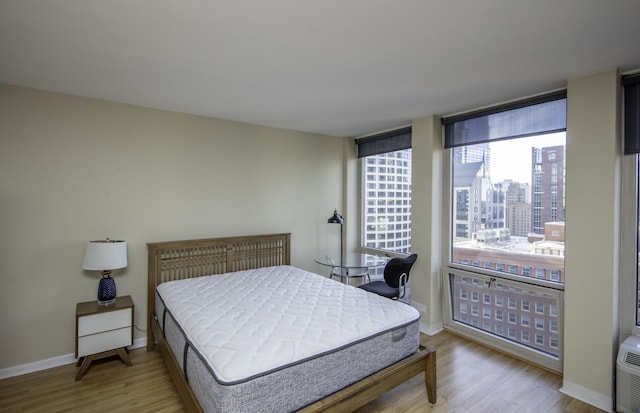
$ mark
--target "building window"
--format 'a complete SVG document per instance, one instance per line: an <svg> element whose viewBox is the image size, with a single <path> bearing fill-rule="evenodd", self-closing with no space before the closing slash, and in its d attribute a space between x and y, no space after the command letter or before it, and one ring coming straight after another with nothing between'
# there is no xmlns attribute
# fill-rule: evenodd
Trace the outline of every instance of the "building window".
<svg viewBox="0 0 640 413"><path fill-rule="evenodd" d="M478 316L479 314L479 309L478 305L472 305L472 309L471 314L474 316Z"/></svg>
<svg viewBox="0 0 640 413"><path fill-rule="evenodd" d="M531 326L530 316L522 316L523 320L516 320L520 312L532 312L540 307L531 308L532 303L542 302L545 308L561 301L563 289L565 226L566 92L562 91L467 114L444 117L445 147L449 152L447 198L449 214L447 270L451 276L460 273L479 273L496 282L509 281L507 322ZM552 356L541 363L561 371L558 348L550 349L546 336L541 343L518 331L516 341ZM480 339L478 333L456 323L456 331ZM533 352L523 356L519 347L515 346L509 351L539 362L537 353ZM462 259L471 262L494 263L494 269L462 264ZM553 298L541 300L533 299L537 294ZM495 297L494 284L487 289ZM535 289L535 294L524 293ZM480 340L492 340L489 336Z"/></svg>
<svg viewBox="0 0 640 413"><path fill-rule="evenodd" d="M364 249L388 251L398 253L411 253L411 204L412 168L411 127L397 130L362 138L356 140L358 155L362 162L362 245Z"/></svg>

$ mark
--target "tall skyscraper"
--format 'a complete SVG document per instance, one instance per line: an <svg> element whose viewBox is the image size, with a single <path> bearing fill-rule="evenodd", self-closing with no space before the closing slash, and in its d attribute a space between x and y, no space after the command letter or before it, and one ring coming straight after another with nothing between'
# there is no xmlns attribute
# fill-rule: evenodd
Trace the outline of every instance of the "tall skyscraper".
<svg viewBox="0 0 640 413"><path fill-rule="evenodd" d="M364 213L364 246L372 248L383 249L401 253L409 253L411 249L411 180L412 164L411 149L397 151L364 157L365 167Z"/></svg>
<svg viewBox="0 0 640 413"><path fill-rule="evenodd" d="M565 222L565 195L564 191L565 169L565 145L540 148L532 148L532 210L531 215L532 231L537 234L544 234L544 224L547 222Z"/></svg>

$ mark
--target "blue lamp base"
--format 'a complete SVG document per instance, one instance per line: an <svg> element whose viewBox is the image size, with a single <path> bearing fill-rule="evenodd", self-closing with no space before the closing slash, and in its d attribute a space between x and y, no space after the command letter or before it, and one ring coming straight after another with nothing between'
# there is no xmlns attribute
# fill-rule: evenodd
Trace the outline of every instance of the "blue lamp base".
<svg viewBox="0 0 640 413"><path fill-rule="evenodd" d="M99 305L107 305L115 303L116 295L116 291L115 280L111 276L107 276L100 279L97 296Z"/></svg>

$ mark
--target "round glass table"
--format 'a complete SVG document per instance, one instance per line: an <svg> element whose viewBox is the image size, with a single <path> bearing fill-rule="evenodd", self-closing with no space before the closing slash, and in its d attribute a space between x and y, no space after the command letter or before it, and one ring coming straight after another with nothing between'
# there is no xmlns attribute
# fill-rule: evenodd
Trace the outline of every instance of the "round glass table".
<svg viewBox="0 0 640 413"><path fill-rule="evenodd" d="M350 278L364 278L370 281L370 269L378 267L383 267L390 258L377 255L361 253L350 253L342 256L342 263L340 257L334 258L328 255L317 257L313 260L319 264L331 268L330 278L338 277L344 282L348 284Z"/></svg>

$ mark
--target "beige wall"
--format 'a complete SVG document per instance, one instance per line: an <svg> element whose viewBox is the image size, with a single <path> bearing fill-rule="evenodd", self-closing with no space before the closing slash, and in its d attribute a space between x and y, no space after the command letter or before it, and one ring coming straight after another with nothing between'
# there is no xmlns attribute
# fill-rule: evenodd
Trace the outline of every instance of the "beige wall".
<svg viewBox="0 0 640 413"><path fill-rule="evenodd" d="M335 207L341 208L343 139L249 125L21 88L0 84L0 346L0 369L74 353L75 303L95 299L99 276L80 269L86 241L110 236L128 241L129 268L114 272L119 295L131 294L136 304L135 323L145 329L146 307L146 242L218 236L283 232L292 232L292 263L316 271L312 258L327 247L327 219ZM136 330L136 339L145 336Z"/></svg>
<svg viewBox="0 0 640 413"><path fill-rule="evenodd" d="M440 274L443 263L442 210L443 206L443 155L441 119L437 116L429 116L424 118L414 120L412 126L412 252L418 253L419 257L412 272L411 300L425 305L427 312L422 314L423 329L428 332L435 332L442 328L442 300L440 288L441 279Z"/></svg>
<svg viewBox="0 0 640 413"><path fill-rule="evenodd" d="M566 200L567 215L566 228L565 274L564 374L563 390L570 394L581 393L584 389L592 391L593 403L604 407L603 402L613 397L612 384L618 337L618 295L619 263L620 167L621 155L619 131L619 77L616 69L569 80L568 84Z"/></svg>

